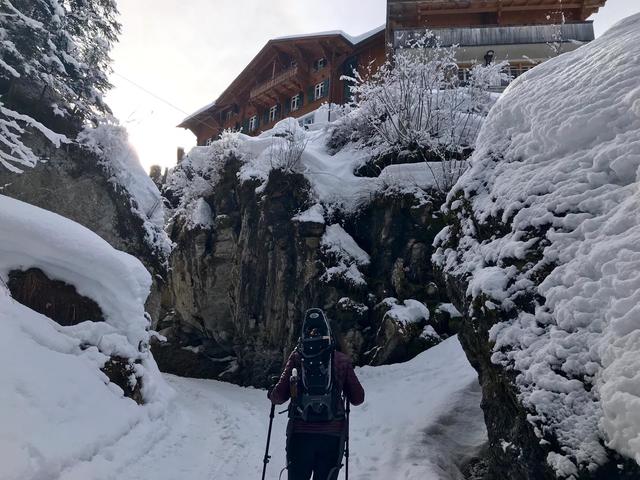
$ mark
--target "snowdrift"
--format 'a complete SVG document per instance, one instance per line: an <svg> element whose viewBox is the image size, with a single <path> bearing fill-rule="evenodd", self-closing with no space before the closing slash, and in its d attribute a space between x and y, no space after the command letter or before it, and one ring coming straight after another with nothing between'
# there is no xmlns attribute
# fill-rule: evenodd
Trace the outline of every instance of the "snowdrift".
<svg viewBox="0 0 640 480"><path fill-rule="evenodd" d="M569 477L584 468L593 471L611 458L606 446L640 462L640 216L638 205L640 188L640 14L624 20L591 44L542 64L514 82L491 111L479 135L470 168L449 195L448 208L455 224L441 233L436 259L448 275L466 280L470 316L481 317L494 310L502 320L491 329L490 338L494 345L493 362L514 370L520 397L543 447L549 449L547 461L559 477Z"/></svg>
<svg viewBox="0 0 640 480"><path fill-rule="evenodd" d="M388 191L408 193L425 198L424 190L434 189L440 179L436 177L442 170L440 163L433 163L428 166L423 162L388 166L376 177L355 176L355 170L370 160L374 152L370 149L349 144L337 153L331 152L327 146L331 124L326 122L313 124L309 130L302 128L296 119L286 118L256 138L239 133L224 133L222 138L210 146L193 148L177 168L172 170L168 177L167 192L179 202L175 213L186 217L192 226L203 225L200 216L190 218L198 209L196 205L199 199L210 194L219 182L227 161L231 156L241 161L243 165L239 177L241 181L259 180L266 184L270 171L278 167L279 156L288 149L287 142L283 137L285 133L290 133L306 145L299 162L291 170L303 174L311 185L313 198L327 208L326 214L337 208L347 214L352 214L371 201L375 195Z"/></svg>
<svg viewBox="0 0 640 480"><path fill-rule="evenodd" d="M143 306L151 285L150 275L137 259L115 249L89 230L63 217L5 196L0 196L0 357L0 421L0 448L3 452L0 476L3 480L23 480L41 478L58 478L69 466L89 460L100 450L116 442L134 426L162 415L172 392L164 382L147 347L150 338L149 321ZM104 313L104 322L86 321L70 327L65 327L13 300L6 285L10 271L38 268L51 279L62 281L75 287L78 293L95 301ZM125 359L132 365L131 383L142 382L141 392L145 405L140 407L100 370L113 355Z"/></svg>

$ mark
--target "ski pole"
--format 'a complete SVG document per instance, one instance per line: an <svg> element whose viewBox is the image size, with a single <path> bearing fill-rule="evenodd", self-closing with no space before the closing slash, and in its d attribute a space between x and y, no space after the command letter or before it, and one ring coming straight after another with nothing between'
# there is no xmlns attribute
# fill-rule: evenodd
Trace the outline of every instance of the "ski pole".
<svg viewBox="0 0 640 480"><path fill-rule="evenodd" d="M349 426L350 407L350 403L347 398L345 411L346 415L346 435L345 458L345 480L348 480L349 476L349 432L350 424Z"/></svg>
<svg viewBox="0 0 640 480"><path fill-rule="evenodd" d="M275 405L276 404L272 403L270 413L270 417L268 433L265 454L263 462L262 480L265 480L266 471L267 465L270 459L269 450L272 428L275 412Z"/></svg>

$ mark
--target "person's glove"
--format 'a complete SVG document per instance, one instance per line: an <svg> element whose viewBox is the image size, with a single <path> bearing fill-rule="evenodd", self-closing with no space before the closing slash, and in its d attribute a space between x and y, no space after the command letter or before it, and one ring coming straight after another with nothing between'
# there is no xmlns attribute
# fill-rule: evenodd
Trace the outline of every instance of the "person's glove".
<svg viewBox="0 0 640 480"><path fill-rule="evenodd" d="M270 401L271 399L271 395L276 386L278 382L280 377L276 376L273 376L269 379L271 380L271 384L267 391L267 397Z"/></svg>

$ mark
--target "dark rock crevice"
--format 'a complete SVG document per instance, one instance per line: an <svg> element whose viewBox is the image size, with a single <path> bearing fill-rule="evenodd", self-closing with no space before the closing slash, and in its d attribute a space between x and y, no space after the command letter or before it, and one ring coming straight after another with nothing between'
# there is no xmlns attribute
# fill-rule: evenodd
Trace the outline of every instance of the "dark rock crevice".
<svg viewBox="0 0 640 480"><path fill-rule="evenodd" d="M52 319L63 326L73 326L85 321L104 321L103 313L97 303L91 299L78 294L75 287L64 282L49 279L43 271L35 268L24 271L14 270L9 273L9 280L7 285L14 300Z"/></svg>

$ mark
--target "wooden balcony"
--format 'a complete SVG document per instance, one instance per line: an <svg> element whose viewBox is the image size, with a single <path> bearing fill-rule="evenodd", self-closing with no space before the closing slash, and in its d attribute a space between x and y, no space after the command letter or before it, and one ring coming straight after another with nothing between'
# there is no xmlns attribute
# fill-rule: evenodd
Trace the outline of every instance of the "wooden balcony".
<svg viewBox="0 0 640 480"><path fill-rule="evenodd" d="M571 23L560 25L536 25L522 26L435 28L431 31L439 38L442 46L458 45L462 47L473 46L540 44L555 42L588 42L594 40L594 31L592 22L583 22L579 23ZM409 29L405 30L395 30L393 42L395 48L407 47L412 39L424 35L424 29Z"/></svg>
<svg viewBox="0 0 640 480"><path fill-rule="evenodd" d="M299 76L303 73L300 66L295 66L284 71L268 81L254 87L250 92L250 99L254 99L261 96L278 87L289 87L290 85L299 83Z"/></svg>

